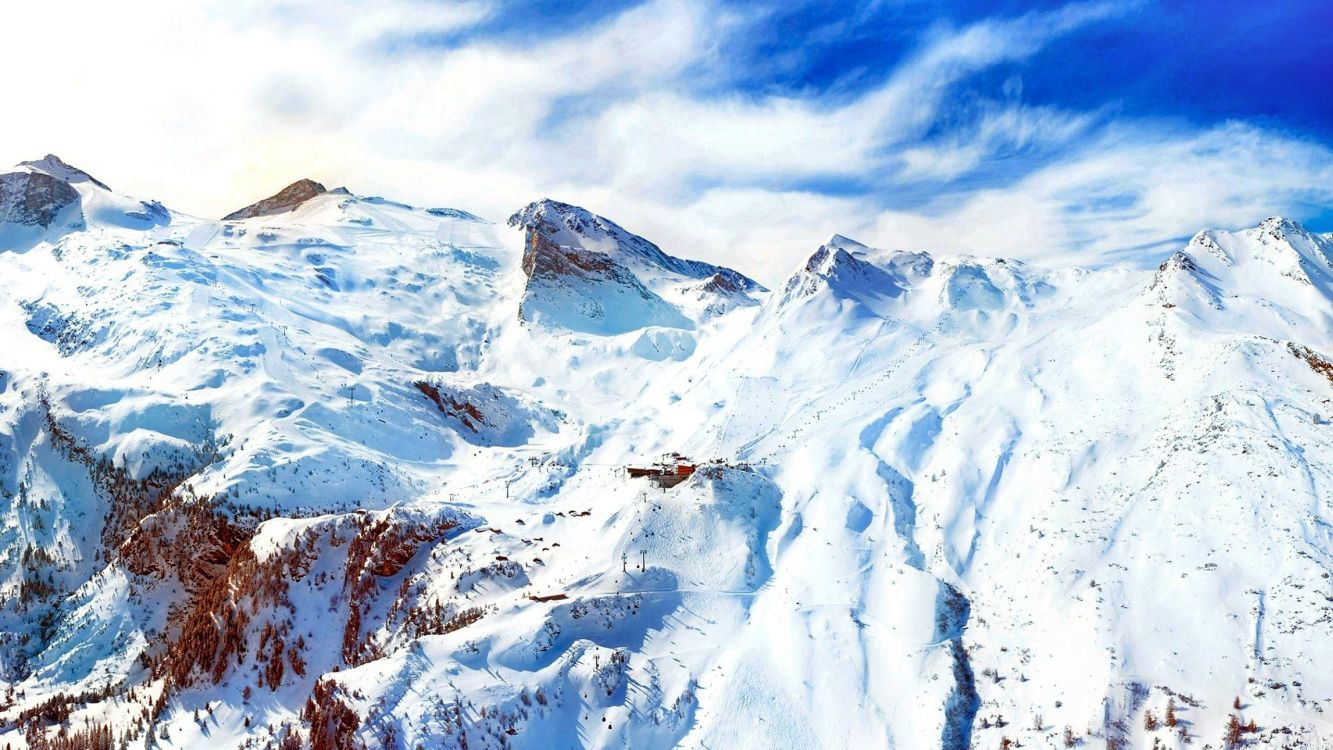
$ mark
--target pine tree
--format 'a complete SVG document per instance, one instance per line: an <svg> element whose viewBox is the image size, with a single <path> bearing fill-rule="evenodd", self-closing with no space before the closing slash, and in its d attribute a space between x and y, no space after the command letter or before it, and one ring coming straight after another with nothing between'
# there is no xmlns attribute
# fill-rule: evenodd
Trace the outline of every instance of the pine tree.
<svg viewBox="0 0 1333 750"><path fill-rule="evenodd" d="M1239 719L1236 714L1230 714L1224 735L1224 746L1230 748L1235 748L1241 743L1243 728Z"/></svg>

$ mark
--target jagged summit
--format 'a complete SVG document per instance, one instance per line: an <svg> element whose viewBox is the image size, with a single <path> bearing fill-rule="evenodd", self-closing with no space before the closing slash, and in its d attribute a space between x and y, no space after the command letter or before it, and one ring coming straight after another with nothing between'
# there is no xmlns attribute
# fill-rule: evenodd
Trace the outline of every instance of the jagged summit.
<svg viewBox="0 0 1333 750"><path fill-rule="evenodd" d="M21 162L18 166L25 167L38 171L69 183L89 182L105 190L110 190L109 186L93 177L88 173L65 162L59 157L53 154L48 154L41 159Z"/></svg>
<svg viewBox="0 0 1333 750"><path fill-rule="evenodd" d="M762 288L757 282L731 269L700 261L678 258L663 252L657 245L638 235L632 233L610 220L578 206L544 198L529 204L508 218L508 226L538 232L551 242L562 246L583 248L607 254L631 265L643 265L693 279L704 279L720 273L729 277L729 284L749 291Z"/></svg>
<svg viewBox="0 0 1333 750"><path fill-rule="evenodd" d="M49 154L42 159L20 162L13 170L0 175L0 225L7 224L21 229L23 234L34 236L33 232L51 228L67 209L80 203L80 194L73 184L90 183L109 192L109 188L86 173L66 163L56 156ZM11 239L0 235L0 249L4 249ZM72 224L78 226L78 218L74 217Z"/></svg>
<svg viewBox="0 0 1333 750"><path fill-rule="evenodd" d="M581 332L613 335L649 326L689 328L690 320L642 281L632 268L633 260L648 262L659 271L671 265L672 260L652 244L583 209L549 200L534 202L509 218L509 226L525 229L522 268L528 279L519 306L519 318L527 322L542 323Z"/></svg>
<svg viewBox="0 0 1333 750"><path fill-rule="evenodd" d="M320 183L304 178L289 185L273 195L225 216L224 221L240 220L262 216L270 216L289 212L311 199L329 191Z"/></svg>
<svg viewBox="0 0 1333 750"><path fill-rule="evenodd" d="M834 234L808 257L805 263L791 275L782 287L783 292L776 303L780 306L816 293L822 289L830 289L836 296L861 298L882 297L895 297L901 294L910 276L928 273L934 262L928 255L920 253L889 253L878 251L860 242L839 234Z"/></svg>
<svg viewBox="0 0 1333 750"><path fill-rule="evenodd" d="M1333 244L1327 236L1311 232L1301 223L1292 219L1283 217L1272 217L1262 222L1255 231L1266 239L1287 246L1305 262L1317 264L1320 273L1327 273L1333 270Z"/></svg>
<svg viewBox="0 0 1333 750"><path fill-rule="evenodd" d="M1223 286L1234 291L1244 289L1257 296L1288 293L1282 290L1290 280L1303 285L1314 285L1333 294L1333 244L1328 236L1311 232L1299 222L1286 217L1275 216L1266 219L1253 227L1236 231L1204 230L1192 236L1185 250L1203 269L1219 278Z"/></svg>
<svg viewBox="0 0 1333 750"><path fill-rule="evenodd" d="M863 252L870 249L868 246L858 241L843 235L835 233L826 241L822 247L844 250L848 252Z"/></svg>
<svg viewBox="0 0 1333 750"><path fill-rule="evenodd" d="M513 214L508 220L509 226L527 228L545 224L553 227L557 224L563 224L573 231L586 233L588 227L613 225L613 223L581 207L544 197L528 204Z"/></svg>
<svg viewBox="0 0 1333 750"><path fill-rule="evenodd" d="M1172 270L1177 270L1187 272L1192 272L1197 270L1197 265L1191 256L1183 251L1177 250L1172 253L1167 259L1160 264L1158 268L1159 272L1166 272Z"/></svg>
<svg viewBox="0 0 1333 750"><path fill-rule="evenodd" d="M1273 216L1265 219L1256 227L1261 231L1266 232L1275 237L1284 237L1289 234L1307 236L1311 234L1301 223L1291 218L1280 216Z"/></svg>
<svg viewBox="0 0 1333 750"><path fill-rule="evenodd" d="M520 306L520 318L531 323L539 320L572 330L600 334L618 334L646 327L692 328L695 323L752 302L746 294L762 289L757 283L732 269L668 255L653 243L584 208L544 198L529 204L509 218L508 225L525 231L522 267L528 279Z"/></svg>

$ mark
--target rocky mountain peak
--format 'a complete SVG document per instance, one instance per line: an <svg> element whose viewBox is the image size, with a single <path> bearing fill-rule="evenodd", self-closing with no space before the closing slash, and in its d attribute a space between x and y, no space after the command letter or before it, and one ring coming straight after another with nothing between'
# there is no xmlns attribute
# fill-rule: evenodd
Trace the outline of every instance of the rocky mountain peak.
<svg viewBox="0 0 1333 750"><path fill-rule="evenodd" d="M824 247L842 250L852 253L859 252L864 252L870 249L867 245L843 235L835 233L831 235L828 241L824 243Z"/></svg>
<svg viewBox="0 0 1333 750"><path fill-rule="evenodd" d="M1166 272L1176 270L1190 272L1197 270L1197 265L1193 259L1187 254L1181 251L1176 251L1159 265L1159 272Z"/></svg>
<svg viewBox="0 0 1333 750"><path fill-rule="evenodd" d="M762 289L758 283L734 270L700 261L679 258L666 253L654 243L625 229L611 220L580 207L546 198L528 204L508 219L508 225L528 231L530 249L532 233L537 232L556 245L591 250L611 257L640 273L655 274L663 272L690 279L703 280L720 273L728 277L728 283L748 291Z"/></svg>
<svg viewBox="0 0 1333 750"><path fill-rule="evenodd" d="M872 261L872 255L888 261L890 256L858 241L840 234L834 234L807 259L804 270L808 273L827 278L839 275L856 274L864 274L868 269L875 268L878 261Z"/></svg>
<svg viewBox="0 0 1333 750"><path fill-rule="evenodd" d="M320 183L309 179L301 179L289 185L273 195L225 216L224 220L240 220L262 216L269 216L289 212L307 201L329 191Z"/></svg>
<svg viewBox="0 0 1333 750"><path fill-rule="evenodd" d="M512 227L525 229L542 228L549 232L557 231L562 226L576 233L588 235L597 230L606 231L610 222L580 207L546 198L532 202L509 217L507 224Z"/></svg>
<svg viewBox="0 0 1333 750"><path fill-rule="evenodd" d="M1274 216L1266 219L1259 224L1258 229L1276 239L1286 239L1289 235L1308 236L1309 232L1298 222L1289 218L1278 216Z"/></svg>
<svg viewBox="0 0 1333 750"><path fill-rule="evenodd" d="M654 244L585 209L544 198L527 205L509 218L507 225L525 230L522 269L529 278L520 305L519 318L531 322L540 320L573 330L612 335L648 326L690 328L690 319L662 296L683 283L694 284L722 273L728 286L746 288L754 282L729 269L668 256Z"/></svg>
<svg viewBox="0 0 1333 750"><path fill-rule="evenodd" d="M16 171L0 175L0 224L11 224L28 227L49 228L65 208L79 201L80 195L67 181L41 171Z"/></svg>
<svg viewBox="0 0 1333 750"><path fill-rule="evenodd" d="M54 154L48 154L41 159L21 162L19 166L28 168L45 174L68 183L89 182L105 190L111 190L108 186L84 171L67 163Z"/></svg>
<svg viewBox="0 0 1333 750"><path fill-rule="evenodd" d="M855 300L877 307L882 300L897 298L932 274L936 266L935 260L925 252L889 251L874 248L840 234L834 234L814 251L784 282L781 294L770 299L772 307L779 309L806 299L822 296L826 293L835 298Z"/></svg>

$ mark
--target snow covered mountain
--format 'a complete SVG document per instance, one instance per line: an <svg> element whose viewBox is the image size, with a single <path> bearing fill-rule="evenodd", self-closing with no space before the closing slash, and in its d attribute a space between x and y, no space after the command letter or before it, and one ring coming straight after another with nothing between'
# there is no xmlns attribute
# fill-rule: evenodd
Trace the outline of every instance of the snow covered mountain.
<svg viewBox="0 0 1333 750"><path fill-rule="evenodd" d="M756 282L733 270L701 262L678 259L663 253L657 246L584 209L546 199L531 204L509 218L508 225L526 231L522 267L527 279L519 310L520 319L588 333L617 334L652 327L691 329L703 318L718 315L738 305L755 303L746 293L762 289Z"/></svg>
<svg viewBox="0 0 1333 750"><path fill-rule="evenodd" d="M1203 231L1154 269L1041 269L1013 260L882 251L835 235L771 293L735 270L677 258L603 217L553 200L532 202L500 226L456 208L418 208L305 180L216 222L124 196L52 156L0 176L0 741L16 748L1084 747L1222 746L1228 732L1255 747L1333 747L1333 252L1333 241L1280 218L1240 232ZM669 482L627 476L671 453Z"/></svg>

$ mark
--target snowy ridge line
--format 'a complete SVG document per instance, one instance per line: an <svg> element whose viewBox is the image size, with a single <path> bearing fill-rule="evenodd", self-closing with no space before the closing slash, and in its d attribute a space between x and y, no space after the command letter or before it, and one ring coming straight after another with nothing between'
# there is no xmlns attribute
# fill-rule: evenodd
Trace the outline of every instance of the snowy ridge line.
<svg viewBox="0 0 1333 750"><path fill-rule="evenodd" d="M256 202L266 213L224 221L198 219L118 193L57 159L21 164L1 185L0 255L0 715L0 741L16 748L543 748L1066 747L1156 747L1215 746L1236 725L1250 747L1323 746L1333 704L1333 522L1333 241L1280 218L1237 232L1207 230L1147 269L1045 269L1002 259L880 250L835 235L770 292L735 270L678 257L608 218L549 199L518 209L512 228L451 208L424 209L339 189L301 190ZM626 475L678 451L677 475L660 487Z"/></svg>

